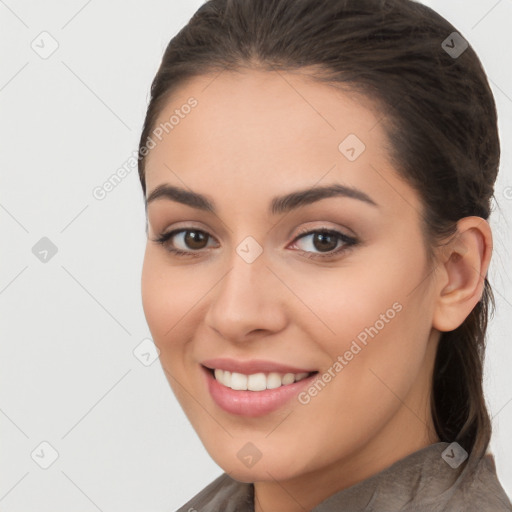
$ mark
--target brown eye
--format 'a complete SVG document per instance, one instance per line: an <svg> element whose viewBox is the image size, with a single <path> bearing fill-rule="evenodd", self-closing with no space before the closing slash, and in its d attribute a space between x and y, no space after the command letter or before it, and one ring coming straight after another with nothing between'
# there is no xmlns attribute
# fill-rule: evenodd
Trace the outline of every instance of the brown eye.
<svg viewBox="0 0 512 512"><path fill-rule="evenodd" d="M156 239L154 241L162 245L170 252L181 255L196 255L193 253L198 253L208 247L208 243L209 239L214 239L209 234L201 230L192 228L186 229L177 229L161 235Z"/></svg>
<svg viewBox="0 0 512 512"><path fill-rule="evenodd" d="M326 251L326 252L334 250L338 244L338 238L332 234L326 233L316 233L313 239L313 246L318 250L322 252Z"/></svg>
<svg viewBox="0 0 512 512"><path fill-rule="evenodd" d="M321 229L306 232L295 239L294 244L298 246L305 255L306 253L308 258L324 258L333 257L356 246L359 240L334 230Z"/></svg>
<svg viewBox="0 0 512 512"><path fill-rule="evenodd" d="M194 249L202 249L206 247L209 235L201 231L197 230L186 230L184 238L183 236L183 241L187 248Z"/></svg>

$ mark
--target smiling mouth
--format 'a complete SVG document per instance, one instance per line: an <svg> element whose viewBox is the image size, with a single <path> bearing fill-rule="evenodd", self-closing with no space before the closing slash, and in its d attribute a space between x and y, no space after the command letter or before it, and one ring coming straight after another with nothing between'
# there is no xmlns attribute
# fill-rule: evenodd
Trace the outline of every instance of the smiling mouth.
<svg viewBox="0 0 512 512"><path fill-rule="evenodd" d="M295 373L261 372L250 374L246 374L219 369L214 369L205 367L219 384L236 391L252 391L256 392L275 389L293 384L318 373L318 371Z"/></svg>

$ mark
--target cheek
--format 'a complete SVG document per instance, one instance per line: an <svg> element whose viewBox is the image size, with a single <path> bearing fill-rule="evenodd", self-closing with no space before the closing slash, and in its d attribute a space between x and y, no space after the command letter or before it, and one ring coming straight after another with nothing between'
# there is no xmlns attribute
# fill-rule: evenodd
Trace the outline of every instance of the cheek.
<svg viewBox="0 0 512 512"><path fill-rule="evenodd" d="M385 269L373 261L361 262L344 268L316 269L310 273L304 272L299 276L289 276L287 281L303 304L297 304L294 320L302 322L314 339L329 339L329 333L333 341L341 339L351 339L376 322L381 325L380 315L386 315L392 320L396 317L397 309L401 309L396 303L403 304L409 289L410 275L405 269L401 272L389 267ZM303 309L302 314L298 316L299 308Z"/></svg>
<svg viewBox="0 0 512 512"><path fill-rule="evenodd" d="M160 352L160 363L167 379L178 401L186 413L190 414L189 395L182 389L189 376L185 370L186 366L185 361L187 340L192 339L194 330L188 321L187 315L198 301L198 294L205 294L196 280L191 280L188 272L183 271L183 267L171 266L166 257L158 248L146 247L142 272L141 285L142 301L145 317L154 342ZM189 382L186 387L191 387Z"/></svg>
<svg viewBox="0 0 512 512"><path fill-rule="evenodd" d="M146 319L155 343L164 357L169 352L182 349L187 340L192 338L197 322L191 320L204 313L205 298L215 282L215 276L207 272L200 273L191 266L171 264L166 254L158 248L147 247L144 259L141 282L142 303Z"/></svg>
<svg viewBox="0 0 512 512"><path fill-rule="evenodd" d="M185 316L189 300L187 296L196 283L190 283L188 287L183 286L183 273L179 273L179 268L174 268L166 263L159 250L148 246L146 249L142 271L141 287L143 307L146 319L154 340L161 350L168 340L172 339L180 319Z"/></svg>
<svg viewBox="0 0 512 512"><path fill-rule="evenodd" d="M158 263L158 261L154 256L154 251L147 245L144 257L141 280L141 289L143 310L154 340L157 345L164 331L163 326L165 317L164 313L167 308L166 302L165 291L161 284L161 267Z"/></svg>
<svg viewBox="0 0 512 512"><path fill-rule="evenodd" d="M346 268L316 270L312 275L304 274L295 281L294 290L309 308L303 315L296 314L295 318L302 323L302 330L306 331L327 356L333 365L340 355L343 359L343 374L353 382L366 383L359 389L362 394L366 387L383 386L369 369L373 369L378 376L381 371L391 383L402 388L406 387L423 359L430 327L429 318L428 294L422 286L411 292L424 276L421 253L411 254L398 253L389 246L368 256L368 262L361 259L353 264L347 261Z"/></svg>
<svg viewBox="0 0 512 512"><path fill-rule="evenodd" d="M357 320L351 324L350 346L345 348L351 352L358 349L353 349L353 339L361 347L361 351L352 360L358 359L360 364L348 369L347 375L361 383L359 390L370 395L375 393L382 398L383 402L396 403L396 396L404 397L422 370L431 327L429 312L429 292L421 286L412 293L415 283L421 281L421 266L408 264L402 261L403 266L389 269L389 273L385 277L381 276L381 286L375 286L371 298L367 300L366 306L353 315Z"/></svg>

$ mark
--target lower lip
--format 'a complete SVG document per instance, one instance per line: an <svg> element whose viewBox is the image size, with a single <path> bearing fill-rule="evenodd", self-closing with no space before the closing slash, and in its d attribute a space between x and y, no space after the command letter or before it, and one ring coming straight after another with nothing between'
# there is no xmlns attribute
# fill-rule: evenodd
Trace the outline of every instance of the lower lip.
<svg viewBox="0 0 512 512"><path fill-rule="evenodd" d="M274 389L269 389L262 391L234 390L221 384L215 379L210 370L202 366L209 392L215 403L226 412L233 414L250 417L258 417L273 412L298 395L301 389L311 384L318 374L316 373L297 382Z"/></svg>

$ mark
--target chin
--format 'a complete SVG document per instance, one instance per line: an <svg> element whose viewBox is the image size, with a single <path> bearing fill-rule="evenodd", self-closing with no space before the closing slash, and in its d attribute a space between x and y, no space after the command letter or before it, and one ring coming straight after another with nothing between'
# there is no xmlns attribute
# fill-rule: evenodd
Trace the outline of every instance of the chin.
<svg viewBox="0 0 512 512"><path fill-rule="evenodd" d="M283 458L276 460L272 458L264 460L264 455L251 467L244 467L244 463L238 459L237 455L234 453L234 459L226 460L225 452L221 457L213 458L217 465L231 477L238 481L246 483L251 483L263 481L284 481L296 477L301 473L301 469L297 465L297 459L293 457L289 459ZM303 468L305 472L307 468Z"/></svg>

